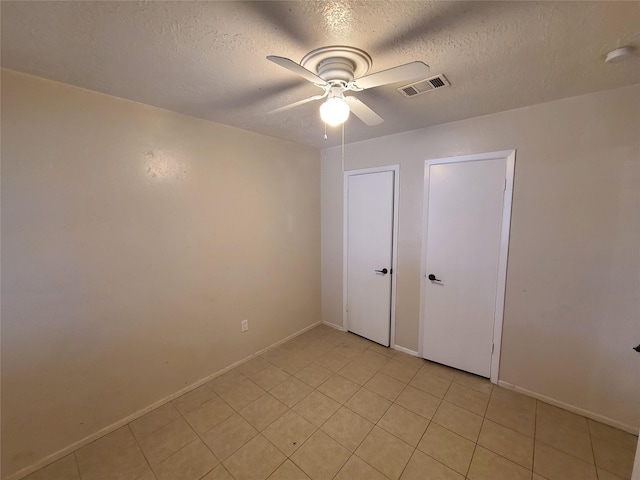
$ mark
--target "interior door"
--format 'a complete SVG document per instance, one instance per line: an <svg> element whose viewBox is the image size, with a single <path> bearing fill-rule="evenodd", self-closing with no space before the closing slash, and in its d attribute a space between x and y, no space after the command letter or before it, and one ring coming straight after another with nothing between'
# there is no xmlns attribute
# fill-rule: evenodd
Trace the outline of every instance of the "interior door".
<svg viewBox="0 0 640 480"><path fill-rule="evenodd" d="M388 347L390 342L392 256L394 200L394 171L381 172L352 175L348 176L347 213L347 330Z"/></svg>
<svg viewBox="0 0 640 480"><path fill-rule="evenodd" d="M425 282L424 303L423 356L428 359L485 377L490 377L496 305L506 166L506 158L429 165L427 188L426 269L428 277Z"/></svg>

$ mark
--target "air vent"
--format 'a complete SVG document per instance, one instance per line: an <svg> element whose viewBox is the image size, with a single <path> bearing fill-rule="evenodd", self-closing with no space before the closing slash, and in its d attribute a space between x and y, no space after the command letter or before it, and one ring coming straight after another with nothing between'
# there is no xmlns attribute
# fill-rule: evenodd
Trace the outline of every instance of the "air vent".
<svg viewBox="0 0 640 480"><path fill-rule="evenodd" d="M416 96L438 88L449 86L451 85L444 75L441 74L415 83L398 88L398 91L407 98Z"/></svg>

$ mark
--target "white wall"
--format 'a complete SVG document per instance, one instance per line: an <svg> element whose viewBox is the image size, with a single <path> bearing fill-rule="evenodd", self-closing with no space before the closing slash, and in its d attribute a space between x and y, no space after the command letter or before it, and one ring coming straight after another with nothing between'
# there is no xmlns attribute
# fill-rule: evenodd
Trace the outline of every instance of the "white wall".
<svg viewBox="0 0 640 480"><path fill-rule="evenodd" d="M5 477L213 373L320 320L320 163L319 150L5 70L2 76L2 472ZM240 320L249 319L249 331L241 335Z"/></svg>
<svg viewBox="0 0 640 480"><path fill-rule="evenodd" d="M517 149L500 377L503 381L612 419L634 429L640 425L640 356L631 349L640 339L640 86L633 86L534 106L347 145L345 151L345 170L400 163L400 188L397 281L396 344L417 352L419 339L420 275L424 159L503 150ZM322 321L342 325L342 184L340 148L328 149L322 163Z"/></svg>

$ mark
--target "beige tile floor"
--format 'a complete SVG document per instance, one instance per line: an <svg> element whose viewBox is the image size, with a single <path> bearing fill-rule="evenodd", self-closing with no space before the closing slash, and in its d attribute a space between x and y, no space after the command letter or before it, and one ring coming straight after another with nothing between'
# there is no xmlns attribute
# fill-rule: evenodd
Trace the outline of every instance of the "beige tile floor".
<svg viewBox="0 0 640 480"><path fill-rule="evenodd" d="M298 480L416 479L437 480L615 480L630 479L637 437L552 406L492 385L487 380L388 349L356 336L320 326L165 405L26 478L30 480Z"/></svg>

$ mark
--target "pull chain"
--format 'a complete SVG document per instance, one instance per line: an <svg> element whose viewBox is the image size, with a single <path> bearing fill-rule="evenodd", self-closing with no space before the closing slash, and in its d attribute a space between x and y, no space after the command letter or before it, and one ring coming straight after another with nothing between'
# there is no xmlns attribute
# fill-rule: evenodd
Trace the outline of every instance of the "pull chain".
<svg viewBox="0 0 640 480"><path fill-rule="evenodd" d="M341 155L342 171L344 174L345 152L345 129L344 122L341 126ZM324 133L324 137L325 143L328 139L327 132L327 126L325 122L324 127L325 131ZM324 157L326 160L326 147L324 153Z"/></svg>
<svg viewBox="0 0 640 480"><path fill-rule="evenodd" d="M341 147L342 167L342 171L344 174L344 160L345 154L344 156L345 142L345 133L344 122L342 125L342 143Z"/></svg>
<svg viewBox="0 0 640 480"><path fill-rule="evenodd" d="M323 150L323 159L326 160L327 156L327 150L326 143L328 139L327 134L327 127L325 122L324 125L324 135L325 147Z"/></svg>

